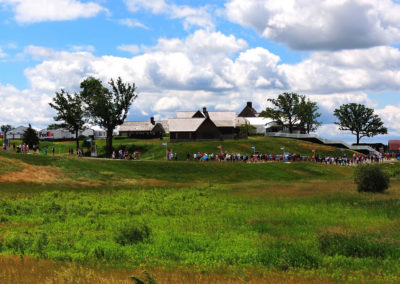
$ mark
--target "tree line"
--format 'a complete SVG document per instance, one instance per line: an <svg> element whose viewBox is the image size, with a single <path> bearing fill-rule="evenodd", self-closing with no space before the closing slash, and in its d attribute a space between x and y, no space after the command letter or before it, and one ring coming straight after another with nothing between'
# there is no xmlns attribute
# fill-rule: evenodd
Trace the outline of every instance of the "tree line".
<svg viewBox="0 0 400 284"><path fill-rule="evenodd" d="M289 133L293 133L295 129L307 134L315 130L322 124L318 119L322 114L318 112L319 108L316 102L310 101L306 96L295 93L282 93L275 99L268 99L272 106L265 109L261 114L262 116L273 119L279 125L283 128L287 128ZM339 126L339 130L349 131L356 136L356 144L360 144L360 139L364 137L372 137L381 134L387 134L387 129L379 116L375 114L373 109L367 107L361 104L351 103L345 104L334 110L334 115L339 120L333 123Z"/></svg>
<svg viewBox="0 0 400 284"><path fill-rule="evenodd" d="M116 127L124 123L131 105L137 96L135 83L124 83L120 77L115 82L112 78L108 83L109 89L98 79L90 77L80 83L81 91L71 94L63 89L56 93L50 105L57 113L54 121L63 121L62 125L75 134L76 145L79 149L79 131L83 129L87 123L96 124L106 130L106 153L110 156L113 150L112 144L113 132ZM262 111L261 116L273 119L279 125L283 128L287 128L290 134L297 130L303 133L309 133L315 131L322 123L318 120L321 116L317 103L310 100L305 96L295 93L281 93L276 99L268 99L272 106ZM356 136L356 145L364 137L372 137L379 134L387 134L387 129L382 121L373 109L361 104L351 103L342 105L333 111L338 121L334 123L339 126L340 130L349 131ZM9 125L2 125L1 130L6 138L7 133L13 128Z"/></svg>
<svg viewBox="0 0 400 284"><path fill-rule="evenodd" d="M57 92L50 105L58 114L54 117L55 121L61 121L69 130L75 134L76 145L79 149L79 131L84 129L85 124L90 123L98 125L106 130L106 152L109 157L113 151L112 142L114 129L123 123L127 116L130 107L135 99L137 98L136 87L134 83L124 83L120 77L116 81L112 79L108 82L109 88L105 87L100 79L89 77L80 83L81 92L76 92L72 95L64 90Z"/></svg>

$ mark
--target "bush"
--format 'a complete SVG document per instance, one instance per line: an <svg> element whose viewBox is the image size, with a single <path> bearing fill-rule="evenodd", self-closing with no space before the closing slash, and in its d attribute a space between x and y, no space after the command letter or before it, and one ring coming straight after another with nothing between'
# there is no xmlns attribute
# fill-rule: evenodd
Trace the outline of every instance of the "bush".
<svg viewBox="0 0 400 284"><path fill-rule="evenodd" d="M115 236L115 241L120 244L125 246L126 245L136 244L137 243L142 242L147 239L150 235L150 229L147 225L140 223L126 223L121 225L118 229Z"/></svg>
<svg viewBox="0 0 400 284"><path fill-rule="evenodd" d="M392 257L395 258L400 257L397 249L397 245L388 242L371 239L361 235L349 235L349 236L337 233L325 233L320 235L318 239L320 251L325 254L330 256L341 255L348 257L367 258L367 257L380 258Z"/></svg>
<svg viewBox="0 0 400 284"><path fill-rule="evenodd" d="M377 192L381 193L388 189L390 180L388 175L382 171L382 168L378 165L372 165L366 164L364 165L360 165L355 169L354 174L354 181L358 186L357 188L359 192Z"/></svg>

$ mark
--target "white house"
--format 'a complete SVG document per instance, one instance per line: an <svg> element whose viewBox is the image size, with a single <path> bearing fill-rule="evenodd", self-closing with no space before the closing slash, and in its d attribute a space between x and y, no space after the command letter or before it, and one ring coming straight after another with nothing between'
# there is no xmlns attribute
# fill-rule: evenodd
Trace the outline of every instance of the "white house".
<svg viewBox="0 0 400 284"><path fill-rule="evenodd" d="M29 128L24 126L20 126L18 127L13 129L7 133L7 138L10 139L15 139L19 140L23 139L23 136L24 132Z"/></svg>

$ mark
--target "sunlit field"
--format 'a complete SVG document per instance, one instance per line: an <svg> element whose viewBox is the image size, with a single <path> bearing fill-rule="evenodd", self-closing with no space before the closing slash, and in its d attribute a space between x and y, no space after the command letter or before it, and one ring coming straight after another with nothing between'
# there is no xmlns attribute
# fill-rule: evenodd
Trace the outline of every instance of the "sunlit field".
<svg viewBox="0 0 400 284"><path fill-rule="evenodd" d="M47 156L0 153L0 283L134 283L130 277L134 276L147 282L170 283L263 283L280 282L287 283L372 282L400 282L400 166L396 163L387 163L381 167L391 175L391 186L386 194L359 194L352 180L353 167L331 166L308 162L286 163L278 162L251 164L206 162L162 161L162 148L157 141L149 142L154 147L160 147L159 161L150 160L151 153L146 151L148 160L133 161L77 158L66 155ZM271 140L268 145L262 145L262 139L258 138L244 145L234 146L243 149L256 143L258 148L275 149L286 143L286 147L298 147L299 152L323 146L288 140ZM188 143L182 153L195 148L217 146L215 145ZM324 151L340 151L334 148Z"/></svg>

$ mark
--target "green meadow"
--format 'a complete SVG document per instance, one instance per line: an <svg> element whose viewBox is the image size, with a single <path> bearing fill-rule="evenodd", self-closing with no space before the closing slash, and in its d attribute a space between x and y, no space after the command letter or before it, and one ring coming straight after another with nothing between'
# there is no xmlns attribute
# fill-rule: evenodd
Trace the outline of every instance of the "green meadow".
<svg viewBox="0 0 400 284"><path fill-rule="evenodd" d="M142 147L142 160L134 161L76 158L64 154L53 156L0 153L0 266L0 282L21 283L28 279L33 283L42 283L46 278L58 282L90 283L95 281L105 283L133 283L128 276L136 275L163 283L194 283L347 282L394 283L400 281L400 166L397 162L381 165L391 177L391 188L384 194L358 193L352 179L353 167L328 166L309 162L287 163L274 162L253 164L231 163L168 162L163 160L163 148L160 141L115 140L115 146L126 145L132 149ZM308 153L313 149L326 155L340 153L339 149L287 139L255 138L249 141L239 141L171 144L185 160L187 152L216 152L216 146L222 144L225 150L234 152L251 151L252 144L261 152L278 152L282 146L289 152ZM55 143L64 146L68 153L68 143Z"/></svg>

